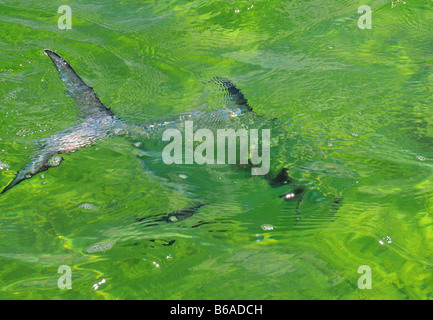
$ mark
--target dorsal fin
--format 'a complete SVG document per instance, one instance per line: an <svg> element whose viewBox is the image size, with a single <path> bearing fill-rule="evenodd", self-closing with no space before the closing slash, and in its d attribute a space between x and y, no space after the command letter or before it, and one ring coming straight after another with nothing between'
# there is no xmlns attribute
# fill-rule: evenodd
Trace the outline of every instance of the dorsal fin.
<svg viewBox="0 0 433 320"><path fill-rule="evenodd" d="M223 89L227 91L234 103L246 111L253 111L253 109L248 105L248 101L247 100L243 94L229 79L220 77L215 77L211 80L221 85Z"/></svg>
<svg viewBox="0 0 433 320"><path fill-rule="evenodd" d="M111 111L103 105L91 87L87 86L84 82L67 62L63 58L53 51L47 49L43 51L50 57L53 62L60 75L61 79L65 84L68 92L72 99L74 99L80 108L79 116L88 117L100 113L107 113L110 115L114 115Z"/></svg>

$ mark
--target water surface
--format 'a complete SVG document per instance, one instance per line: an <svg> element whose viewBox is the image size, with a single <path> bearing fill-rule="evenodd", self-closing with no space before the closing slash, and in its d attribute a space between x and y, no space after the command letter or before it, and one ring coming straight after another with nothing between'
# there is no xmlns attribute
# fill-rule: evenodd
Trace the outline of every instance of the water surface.
<svg viewBox="0 0 433 320"><path fill-rule="evenodd" d="M229 166L207 167L196 166L160 167L154 172L144 145L138 147L123 137L116 137L66 156L61 166L29 179L0 197L0 299L236 299L429 299L433 293L433 227L432 206L433 112L431 107L433 84L433 1L365 1L372 9L373 29L358 29L358 4L348 1L68 1L72 11L72 30L60 30L57 25L59 1L0 1L0 184L3 189L38 147L33 142L75 124L77 108L64 93L64 86L43 50L49 48L61 54L119 117L131 123L147 123L190 110L212 110L222 106L225 96L207 81L216 76L229 77L243 92L256 113L283 124L285 135L274 136L279 147L272 154L273 171L283 166L290 167L292 176L309 190L300 208L277 197L288 190L271 188L265 180ZM173 212L204 201L208 204L184 221L148 223L147 217ZM62 264L72 267L72 290L59 290L57 268ZM359 290L357 269L364 264L372 269L372 290ZM343 198L339 206L332 204L335 197Z"/></svg>

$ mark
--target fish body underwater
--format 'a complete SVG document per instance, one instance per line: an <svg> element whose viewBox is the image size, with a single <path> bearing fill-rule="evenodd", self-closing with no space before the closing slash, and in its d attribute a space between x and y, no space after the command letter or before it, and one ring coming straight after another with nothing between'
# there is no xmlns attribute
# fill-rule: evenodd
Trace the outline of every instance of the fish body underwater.
<svg viewBox="0 0 433 320"><path fill-rule="evenodd" d="M230 100L223 108L212 111L201 111L186 113L171 120L144 125L131 124L123 121L109 109L102 104L92 87L87 86L84 82L66 61L56 53L50 50L44 50L54 64L70 96L79 107L79 114L81 118L75 125L49 137L38 141L42 148L32 156L30 161L18 172L15 177L1 193L3 194L25 180L30 178L39 173L60 165L63 159L60 155L73 152L81 148L90 146L102 139L117 135L124 135L132 140L138 137L148 140L157 141L157 148L161 148L162 141L161 137L164 130L168 128L184 128L187 120L194 120L194 127L201 128L230 128L235 129L248 127L253 128L261 128L272 127L272 132L280 137L287 135L286 127L276 119L268 119L256 114L248 104L247 100L239 89L228 79L216 77L209 82L217 83L227 94ZM287 201L298 199L300 205L305 192L304 187L295 185L289 174L289 168L280 168L275 172L264 175L270 186L275 187L289 185L293 188L287 193L283 193L280 197ZM248 169L252 166L236 165L241 169ZM196 212L197 208L186 209L186 212ZM198 207L204 205L199 203Z"/></svg>

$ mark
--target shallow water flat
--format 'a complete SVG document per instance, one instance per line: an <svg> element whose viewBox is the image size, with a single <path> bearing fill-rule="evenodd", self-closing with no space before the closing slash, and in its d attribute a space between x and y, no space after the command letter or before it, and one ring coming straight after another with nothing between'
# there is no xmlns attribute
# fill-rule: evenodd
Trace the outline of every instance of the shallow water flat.
<svg viewBox="0 0 433 320"><path fill-rule="evenodd" d="M367 1L372 10L372 29L358 28L358 5L350 1L67 1L72 10L72 29L62 31L58 26L58 1L0 1L0 185L5 187L38 147L34 142L72 126L77 120L77 108L65 93L64 85L42 49L51 49L62 55L108 107L125 122L147 124L168 119L190 110L215 110L223 106L227 97L208 80L218 76L231 79L242 91L256 114L273 121L272 171L287 166L293 178L309 190L301 205L278 197L289 189L271 188L266 180L230 166L162 165L153 152L160 146L145 139L131 142L120 135L65 156L62 164L26 181L0 196L0 299L428 299L433 297L433 171L433 96L433 1ZM72 268L72 289L59 290L57 270L62 264ZM358 288L358 267L366 265L371 268L372 290ZM178 221L169 214L205 202L198 212ZM155 219L165 215L167 220Z"/></svg>

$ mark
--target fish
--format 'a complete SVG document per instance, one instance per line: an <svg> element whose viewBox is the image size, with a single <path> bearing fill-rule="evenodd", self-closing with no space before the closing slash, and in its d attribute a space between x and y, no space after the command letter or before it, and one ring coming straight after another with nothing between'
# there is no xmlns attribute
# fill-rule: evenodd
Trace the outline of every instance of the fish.
<svg viewBox="0 0 433 320"><path fill-rule="evenodd" d="M92 87L88 86L69 64L66 60L50 49L44 49L45 54L50 58L64 83L68 94L75 102L79 109L78 113L79 119L76 124L37 142L43 147L34 153L27 164L17 172L14 178L3 190L2 195L24 181L51 168L60 166L63 160L62 154L72 153L82 148L91 146L99 141L113 136L124 135L132 139L138 136L150 138L161 133L161 129L175 126L184 125L185 121L193 119L202 126L228 123L244 127L240 122L234 122L233 118L243 118L245 123L250 125L268 123L264 117L257 114L249 104L242 92L228 78L216 77L209 81L219 85L227 94L231 103L229 107L225 106L220 109L212 111L199 111L187 113L170 120L148 124L131 124L124 121L102 103ZM279 196L286 201L292 201L296 199L301 203L306 191L304 187L296 185L290 176L288 168L283 168L274 176L268 174L264 176L272 188L279 188L285 186L290 186L292 190ZM186 209L167 215L163 215L157 220L170 222L183 220L195 214L202 205L200 204L192 210ZM251 166L237 165L242 170Z"/></svg>

